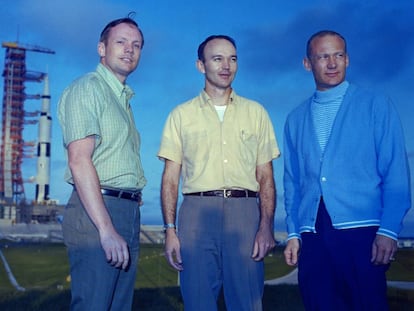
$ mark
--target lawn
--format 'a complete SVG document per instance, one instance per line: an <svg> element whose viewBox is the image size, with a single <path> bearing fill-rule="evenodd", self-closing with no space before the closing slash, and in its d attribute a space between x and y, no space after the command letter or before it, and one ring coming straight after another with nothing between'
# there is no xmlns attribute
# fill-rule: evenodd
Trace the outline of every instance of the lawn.
<svg viewBox="0 0 414 311"><path fill-rule="evenodd" d="M0 310L4 311L25 310L68 310L68 305L70 298L70 283L68 277L68 262L65 247L61 244L11 244L5 241L0 241L1 250L7 259L15 277L20 286L27 290L23 292L18 292L11 286L6 273L2 264L0 266ZM168 266L163 255L162 245L156 245L142 244L136 284L134 303L134 310L149 310L154 311L183 310L181 297L177 283L177 273ZM296 285L279 285L275 286L265 286L264 299L263 297L264 310L275 310L288 311L303 310L298 288ZM414 250L400 249L397 254L397 260L393 263L388 275L388 280L414 281ZM273 279L289 273L292 269L283 262L283 249L278 247L271 256L266 257L265 263L266 269L266 279ZM390 288L388 294L391 310L414 310L414 291L402 290ZM220 299L220 310L225 310Z"/></svg>

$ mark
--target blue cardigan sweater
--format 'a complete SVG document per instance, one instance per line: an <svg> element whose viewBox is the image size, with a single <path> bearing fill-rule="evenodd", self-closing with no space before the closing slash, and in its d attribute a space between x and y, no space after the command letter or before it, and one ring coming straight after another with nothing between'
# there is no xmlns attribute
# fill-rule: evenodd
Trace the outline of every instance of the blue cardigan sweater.
<svg viewBox="0 0 414 311"><path fill-rule="evenodd" d="M312 121L311 110L311 98L295 109L288 115L284 132L284 159L285 163L284 180L286 219L288 234L288 239L299 238L301 232L315 232L315 223L320 199L322 195L335 229L344 229L371 226L379 226L378 233L396 239L402 228L402 221L411 204L409 167L402 127L397 112L389 99L369 92L350 84L335 120L323 156L320 148Z"/></svg>

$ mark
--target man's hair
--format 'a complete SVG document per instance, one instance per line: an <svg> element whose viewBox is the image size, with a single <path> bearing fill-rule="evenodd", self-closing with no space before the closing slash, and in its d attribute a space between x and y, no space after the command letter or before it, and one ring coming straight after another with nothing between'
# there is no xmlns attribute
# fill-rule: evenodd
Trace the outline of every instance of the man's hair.
<svg viewBox="0 0 414 311"><path fill-rule="evenodd" d="M345 38L340 34L337 32L330 30L322 30L315 33L311 36L307 42L306 49L306 55L309 59L310 58L312 53L312 49L311 45L313 40L316 38L318 38L323 37L329 35L334 36L338 36L344 43L344 51L346 54L347 50L347 46Z"/></svg>
<svg viewBox="0 0 414 311"><path fill-rule="evenodd" d="M205 61L204 52L205 47L207 44L209 42L215 39L223 39L229 41L236 49L236 43L234 39L229 36L225 35L212 35L208 37L199 45L198 50L198 59L203 62Z"/></svg>
<svg viewBox="0 0 414 311"><path fill-rule="evenodd" d="M102 31L100 36L100 40L98 41L103 42L106 46L109 35L111 29L120 24L125 23L133 26L136 27L140 34L142 38L141 49L143 48L144 44L144 37L142 32L138 25L134 20L133 17L135 16L135 12L130 12L127 17L117 19L112 21L108 23Z"/></svg>

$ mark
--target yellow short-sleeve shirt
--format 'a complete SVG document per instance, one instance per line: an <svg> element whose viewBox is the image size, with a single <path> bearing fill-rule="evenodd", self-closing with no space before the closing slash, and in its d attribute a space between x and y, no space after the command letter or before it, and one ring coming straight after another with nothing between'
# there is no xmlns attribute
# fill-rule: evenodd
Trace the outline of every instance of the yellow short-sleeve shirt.
<svg viewBox="0 0 414 311"><path fill-rule="evenodd" d="M182 193L187 193L220 189L248 189L254 191L259 191L259 185L256 179L256 166L267 163L278 157L280 153L271 121L264 107L254 101L239 96L233 91L222 122L220 121L217 113L208 95L203 91L200 95L176 107L168 117L164 129L158 156L159 158L171 160L181 165L182 185Z"/></svg>

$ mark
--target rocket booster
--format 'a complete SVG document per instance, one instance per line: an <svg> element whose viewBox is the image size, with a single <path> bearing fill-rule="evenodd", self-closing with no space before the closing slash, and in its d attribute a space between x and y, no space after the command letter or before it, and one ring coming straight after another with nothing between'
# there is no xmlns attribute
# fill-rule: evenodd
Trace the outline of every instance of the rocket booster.
<svg viewBox="0 0 414 311"><path fill-rule="evenodd" d="M48 75L45 75L44 82L44 91L42 97L42 102L39 123L38 134L37 157L36 197L37 203L41 203L49 200L49 189L50 167L51 143L51 122L52 120L50 112L50 97Z"/></svg>

